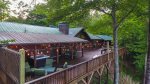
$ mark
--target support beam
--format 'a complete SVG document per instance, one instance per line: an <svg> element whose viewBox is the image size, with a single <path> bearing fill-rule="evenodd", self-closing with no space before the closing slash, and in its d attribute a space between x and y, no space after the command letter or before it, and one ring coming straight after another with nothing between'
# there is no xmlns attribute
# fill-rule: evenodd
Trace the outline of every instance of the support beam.
<svg viewBox="0 0 150 84"><path fill-rule="evenodd" d="M19 51L20 55L20 84L24 84L25 82L25 50L24 49L20 49Z"/></svg>
<svg viewBox="0 0 150 84"><path fill-rule="evenodd" d="M104 64L101 69L100 67L100 75L102 75L104 68Z"/></svg>
<svg viewBox="0 0 150 84"><path fill-rule="evenodd" d="M36 67L36 61L37 49L36 44L35 46L34 49L35 47L34 52L34 67Z"/></svg>
<svg viewBox="0 0 150 84"><path fill-rule="evenodd" d="M83 78L82 81L84 84L88 84Z"/></svg>
<svg viewBox="0 0 150 84"><path fill-rule="evenodd" d="M57 60L57 64L59 64L59 51L57 47L56 50L56 54Z"/></svg>
<svg viewBox="0 0 150 84"><path fill-rule="evenodd" d="M106 82L104 83L108 84L109 77L109 73L108 66L107 64L105 65L107 73L105 74L107 75Z"/></svg>
<svg viewBox="0 0 150 84"><path fill-rule="evenodd" d="M95 71L97 72L100 77L101 75L99 69Z"/></svg>
<svg viewBox="0 0 150 84"><path fill-rule="evenodd" d="M107 41L107 47L108 59L109 61L109 41Z"/></svg>
<svg viewBox="0 0 150 84"><path fill-rule="evenodd" d="M74 49L73 51L74 47L74 43L73 46L71 48L71 55L72 53L71 57L72 55L72 61L74 58L74 54L73 56Z"/></svg>
<svg viewBox="0 0 150 84"><path fill-rule="evenodd" d="M82 58L84 55L83 46L82 49Z"/></svg>
<svg viewBox="0 0 150 84"><path fill-rule="evenodd" d="M93 72L90 77L89 82L88 80L88 84L90 84L91 81L93 77L94 73L95 72Z"/></svg>

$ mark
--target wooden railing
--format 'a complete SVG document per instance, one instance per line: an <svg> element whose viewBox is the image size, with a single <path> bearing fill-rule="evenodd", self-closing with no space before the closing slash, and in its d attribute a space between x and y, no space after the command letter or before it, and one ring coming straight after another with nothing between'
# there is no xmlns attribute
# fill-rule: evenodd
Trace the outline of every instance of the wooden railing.
<svg viewBox="0 0 150 84"><path fill-rule="evenodd" d="M80 63L73 66L69 68L55 73L48 75L45 76L31 81L24 83L27 84L67 84L89 73L95 69L105 64L111 60L113 60L114 59L113 52L111 52L110 51L109 56L108 58L108 54L104 54L103 56L100 56L96 58ZM123 48L121 49L119 49L119 55L124 55L125 51L125 49Z"/></svg>
<svg viewBox="0 0 150 84"><path fill-rule="evenodd" d="M6 76L4 78L3 76L3 81L7 84L19 84L20 72L19 74L20 62L20 56L18 52L11 50L7 48L0 48L0 71L4 73L3 74Z"/></svg>

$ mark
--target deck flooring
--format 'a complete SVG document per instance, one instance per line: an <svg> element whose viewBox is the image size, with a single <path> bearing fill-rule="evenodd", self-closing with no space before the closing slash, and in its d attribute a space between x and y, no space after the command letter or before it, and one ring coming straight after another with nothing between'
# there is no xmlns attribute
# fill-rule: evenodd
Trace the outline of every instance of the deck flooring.
<svg viewBox="0 0 150 84"><path fill-rule="evenodd" d="M101 53L101 49L94 49L96 50L84 51L83 53L83 57L79 56L75 57L77 58L71 59L72 58L67 59L63 58L64 57L60 58L59 63L59 65L63 65L66 61L68 64L69 65L74 65L82 62L87 61L93 58L94 56L95 58L95 55L99 56L103 55Z"/></svg>

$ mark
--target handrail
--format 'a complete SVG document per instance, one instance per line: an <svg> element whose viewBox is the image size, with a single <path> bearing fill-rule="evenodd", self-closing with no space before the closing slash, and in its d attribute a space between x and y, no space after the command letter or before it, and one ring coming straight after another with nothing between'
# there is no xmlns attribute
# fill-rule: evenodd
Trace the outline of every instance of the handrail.
<svg viewBox="0 0 150 84"><path fill-rule="evenodd" d="M77 78L82 76L93 70L95 69L93 68L96 68L108 62L109 61L114 59L113 52L110 52L109 55L110 56L112 57L108 57L108 53L105 54L101 56L85 61L72 66L72 67L65 69L64 70L53 73L39 78L25 83L26 84L36 84L36 83L40 84L42 83L47 84L51 83L55 84L59 83L60 84L69 83ZM122 55L125 53L125 49L124 48L120 48L122 49L119 49L119 54Z"/></svg>

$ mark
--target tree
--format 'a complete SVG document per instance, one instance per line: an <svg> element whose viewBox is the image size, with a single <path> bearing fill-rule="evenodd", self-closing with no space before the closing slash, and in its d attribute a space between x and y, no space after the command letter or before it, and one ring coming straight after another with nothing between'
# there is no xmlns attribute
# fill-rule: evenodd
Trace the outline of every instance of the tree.
<svg viewBox="0 0 150 84"><path fill-rule="evenodd" d="M119 66L118 59L119 61L118 52L118 41L117 36L118 30L120 26L124 21L134 10L138 8L137 4L139 3L138 0L135 1L131 0L87 0L54 0L48 0L48 4L47 2L46 6L49 12L47 16L49 21L54 24L60 21L65 21L69 23L75 22L77 21L81 23L83 19L85 21L90 13L90 12L97 11L98 11L103 14L99 14L99 15L103 15L104 14L107 15L110 17L111 22L113 30L114 46L115 66L114 70L115 68L114 83L117 84L118 84L119 78Z"/></svg>
<svg viewBox="0 0 150 84"><path fill-rule="evenodd" d="M147 56L146 65L146 69L144 81L144 84L150 84L150 6L149 4L149 9L148 10L149 14L149 18L148 25L149 23L148 36L148 49ZM150 0L149 3L150 5Z"/></svg>
<svg viewBox="0 0 150 84"><path fill-rule="evenodd" d="M120 26L129 15L134 11L137 6L138 2L139 4L138 0L135 1L131 0L88 0L90 1L84 0L72 0L72 4L70 5L65 5L59 9L56 10L51 18L51 22L52 21L60 19L59 20L63 19L62 20L67 17L71 18L73 15L73 14L77 13L82 15L82 12L85 10L89 12L93 11L95 11L93 10L98 11L107 15L111 17L111 19L110 19L112 23L113 32L114 48L115 63L115 67L114 70L115 68L114 72L115 70L114 79L114 84L118 84L119 82L119 64L118 59L119 61L118 50L118 41L117 37L118 33L118 30ZM61 0L55 0L58 1L62 6L62 3L65 1ZM52 4L54 3L49 3Z"/></svg>
<svg viewBox="0 0 150 84"><path fill-rule="evenodd" d="M4 18L5 19L6 15L7 17L6 9L9 9L7 8L8 0L7 2L3 0L0 0L0 18L1 22Z"/></svg>
<svg viewBox="0 0 150 84"><path fill-rule="evenodd" d="M27 15L26 23L34 25L47 26L49 25L49 22L47 20L48 16L47 13L48 15L47 6L46 4L39 4L37 5L36 5L34 9L31 11L30 10L28 17Z"/></svg>

